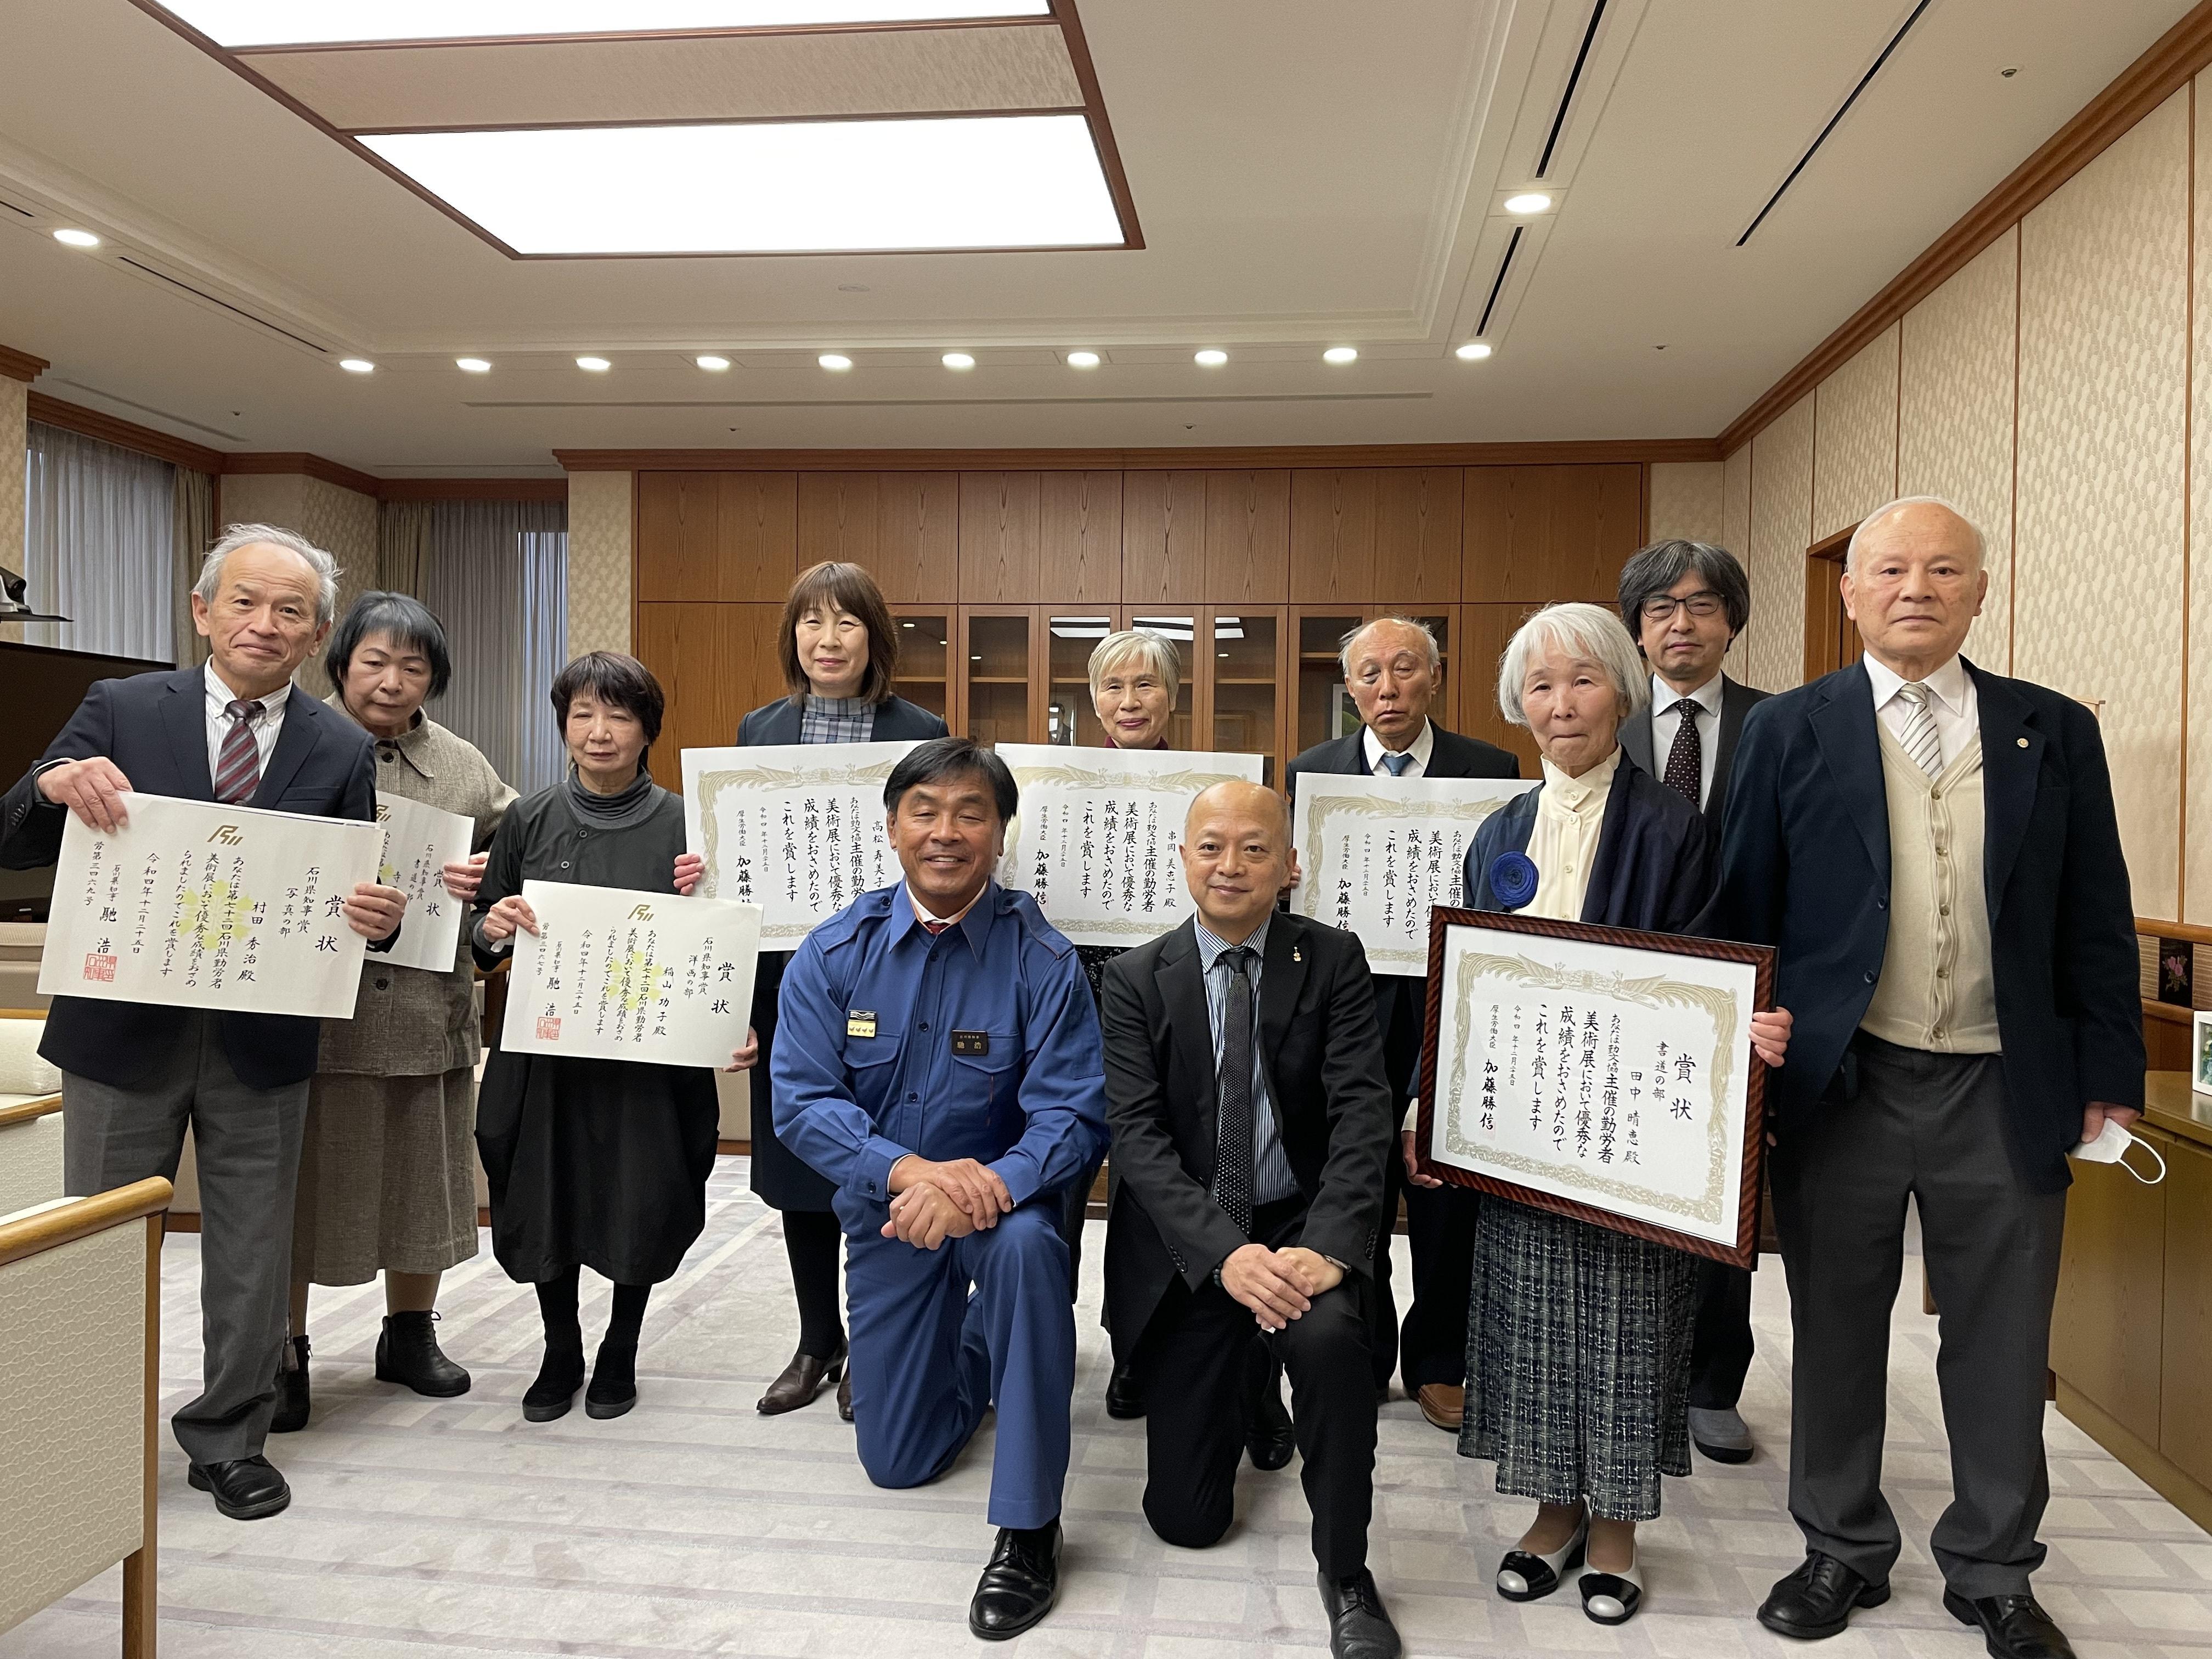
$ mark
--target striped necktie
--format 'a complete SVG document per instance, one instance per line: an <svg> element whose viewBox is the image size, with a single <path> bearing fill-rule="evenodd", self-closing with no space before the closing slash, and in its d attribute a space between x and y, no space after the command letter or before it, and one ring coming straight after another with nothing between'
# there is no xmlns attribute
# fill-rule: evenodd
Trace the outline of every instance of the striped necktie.
<svg viewBox="0 0 2212 1659"><path fill-rule="evenodd" d="M224 736L219 753L214 784L215 799L221 804L240 804L249 799L258 788L261 771L259 747L253 728L264 708L258 701L233 700L225 708L233 722Z"/></svg>
<svg viewBox="0 0 2212 1659"><path fill-rule="evenodd" d="M1909 757L1933 779L1942 769L1941 747L1933 717L1929 688L1922 682L1908 682L1900 685L1895 696L1906 704L1907 712L1904 727L1898 738Z"/></svg>
<svg viewBox="0 0 2212 1659"><path fill-rule="evenodd" d="M1218 1147L1213 1198L1236 1226L1249 1238L1253 1218L1255 1174L1255 1103L1252 1098L1253 989L1245 967L1256 953L1240 945L1221 951L1216 961L1228 970L1218 1079Z"/></svg>
<svg viewBox="0 0 2212 1659"><path fill-rule="evenodd" d="M1382 757L1382 763L1391 777L1402 777L1414 758L1409 752L1404 753L1385 753Z"/></svg>

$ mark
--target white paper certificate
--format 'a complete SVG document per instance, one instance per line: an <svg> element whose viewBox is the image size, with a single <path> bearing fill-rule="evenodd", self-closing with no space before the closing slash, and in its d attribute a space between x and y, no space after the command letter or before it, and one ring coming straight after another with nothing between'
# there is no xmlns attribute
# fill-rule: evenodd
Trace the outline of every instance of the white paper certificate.
<svg viewBox="0 0 2212 1659"><path fill-rule="evenodd" d="M1202 789L1226 781L1261 781L1263 758L1257 755L1099 749L1001 743L995 747L1020 787L1020 811L1009 830L998 879L1004 887L1029 893L1056 928L1073 944L1130 946L1146 942L1179 924L1191 910L1177 850L1189 802Z"/></svg>
<svg viewBox="0 0 2212 1659"><path fill-rule="evenodd" d="M251 1012L351 1018L366 943L345 921L340 908L355 885L376 878L384 832L373 822L307 816L131 793L123 796L127 822L112 835L90 830L72 814L64 831L39 981L41 994Z"/></svg>
<svg viewBox="0 0 2212 1659"><path fill-rule="evenodd" d="M901 867L887 841L882 791L894 765L916 744L911 741L683 750L682 753L687 849L703 855L707 872L695 895L756 904L764 914L760 936L764 948L792 950L819 922L837 913L860 894L902 879Z"/></svg>
<svg viewBox="0 0 2212 1659"><path fill-rule="evenodd" d="M475 820L380 791L377 795L377 812L386 835L378 881L404 890L408 898L400 936L385 958L396 964L441 973L450 972L458 965L459 924L469 906L447 891L441 878L444 865L468 859L475 833Z"/></svg>
<svg viewBox="0 0 2212 1659"><path fill-rule="evenodd" d="M1432 1159L1730 1247L1738 1243L1751 1012L1757 1007L1757 969L1752 963L1455 924L1447 929L1443 957L1437 1089L1428 1154Z"/></svg>
<svg viewBox="0 0 2212 1659"><path fill-rule="evenodd" d="M1463 862L1480 823L1500 805L1539 786L1536 780L1474 779L1401 779L1303 774L1298 777L1293 828L1302 862L1302 878L1290 902L1297 913L1358 934L1374 972L1425 976L1429 962L1428 921L1431 907L1461 905Z"/></svg>
<svg viewBox="0 0 2212 1659"><path fill-rule="evenodd" d="M760 936L762 910L755 905L611 888L527 880L522 890L539 924L539 936L518 932L501 1046L511 1051L725 1068L746 1036Z"/></svg>

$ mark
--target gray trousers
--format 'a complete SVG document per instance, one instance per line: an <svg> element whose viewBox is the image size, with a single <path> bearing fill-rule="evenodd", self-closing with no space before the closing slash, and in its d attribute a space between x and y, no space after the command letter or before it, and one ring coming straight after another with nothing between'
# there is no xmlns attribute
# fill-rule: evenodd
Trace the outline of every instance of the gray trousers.
<svg viewBox="0 0 2212 1659"><path fill-rule="evenodd" d="M2049 1328L2059 1267L2066 1195L2033 1193L2021 1177L2011 1146L2000 1056L1940 1054L1897 1047L1861 1033L1852 1042L1859 1077L1856 1098L1825 1101L1788 1129L1773 1155L1773 1192L1792 1308L1794 1335L1790 1508L1809 1547L1832 1555L1871 1582L1885 1583L1901 1547L1898 1522L1881 1491L1890 1317L1899 1285L1906 1195L1917 1202L1927 1272L1940 1312L1937 1376L1950 1453L1954 1498L1932 1531L1931 1549L1948 1587L1969 1599L2023 1592L2046 1553L2035 1537L2049 1495L2043 1432Z"/></svg>
<svg viewBox="0 0 2212 1659"><path fill-rule="evenodd" d="M65 1073L63 1079L66 1190L83 1195L155 1176L174 1179L188 1121L192 1128L202 1205L203 1393L173 1416L173 1431L193 1462L205 1464L257 1455L262 1452L274 1408L274 1383L287 1325L293 1211L308 1081L271 1091L253 1090L238 1080L224 1053L217 1015L197 1012L189 1022L162 1080L143 1087L120 1088Z"/></svg>

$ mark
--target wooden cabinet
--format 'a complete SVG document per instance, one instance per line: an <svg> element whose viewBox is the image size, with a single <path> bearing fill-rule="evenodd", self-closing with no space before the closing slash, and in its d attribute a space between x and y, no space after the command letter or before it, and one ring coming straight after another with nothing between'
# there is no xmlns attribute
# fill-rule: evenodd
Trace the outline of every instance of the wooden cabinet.
<svg viewBox="0 0 2212 1659"><path fill-rule="evenodd" d="M1290 599L1302 604L1383 603L1401 609L1453 604L1460 599L1462 535L1462 471L1456 468L1374 468L1370 469L1303 469L1292 474L1290 514Z"/></svg>
<svg viewBox="0 0 2212 1659"><path fill-rule="evenodd" d="M797 570L797 476L793 473L646 472L638 476L636 580L637 601L733 601L782 602Z"/></svg>
<svg viewBox="0 0 2212 1659"><path fill-rule="evenodd" d="M2159 1149L2167 1158L2168 1175L2164 1184L2164 1281L2158 1443L2161 1453L2196 1481L2212 1488L2212 1152L2193 1143L2160 1136Z"/></svg>
<svg viewBox="0 0 2212 1659"><path fill-rule="evenodd" d="M688 747L718 747L732 744L744 714L785 693L778 649L782 608L781 604L686 604L656 602L636 605L635 653L661 683L666 701L663 731L651 749L650 763L655 780L671 790L681 790L680 750Z"/></svg>
<svg viewBox="0 0 2212 1659"><path fill-rule="evenodd" d="M1126 601L1149 605L1201 602L1235 605L1281 603L1287 599L1291 478L1286 470L1193 472L1133 471L1123 474L1123 593Z"/></svg>
<svg viewBox="0 0 2212 1659"><path fill-rule="evenodd" d="M1628 465L1468 467L1465 476L1463 600L1542 602L1574 599L1609 605L1616 596L1619 570L1643 541L1643 467Z"/></svg>
<svg viewBox="0 0 2212 1659"><path fill-rule="evenodd" d="M2145 1442L2159 1443L2161 1381L2161 1327L2166 1298L2164 1239L2169 1198L2166 1184L2146 1188L2122 1168L2074 1161L2068 1195L2060 1291L2054 1307L2050 1367ZM2139 1132L2172 1161L2175 1151L2171 1138L2145 1128Z"/></svg>
<svg viewBox="0 0 2212 1659"><path fill-rule="evenodd" d="M798 569L830 559L860 563L873 573L888 601L950 604L956 592L959 475L949 472L893 473L841 472L800 474L797 493Z"/></svg>

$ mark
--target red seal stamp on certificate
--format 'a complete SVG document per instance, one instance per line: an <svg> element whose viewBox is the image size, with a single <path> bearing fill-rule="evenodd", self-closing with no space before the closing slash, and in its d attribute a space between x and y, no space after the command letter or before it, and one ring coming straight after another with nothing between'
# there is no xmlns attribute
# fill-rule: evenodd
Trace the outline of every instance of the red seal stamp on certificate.
<svg viewBox="0 0 2212 1659"><path fill-rule="evenodd" d="M543 1041L557 1041L560 1036L562 1020L556 1017L540 1017L536 1021L536 1036Z"/></svg>
<svg viewBox="0 0 2212 1659"><path fill-rule="evenodd" d="M115 981L118 957L112 954L89 953L85 959L82 978L88 981L112 983Z"/></svg>

